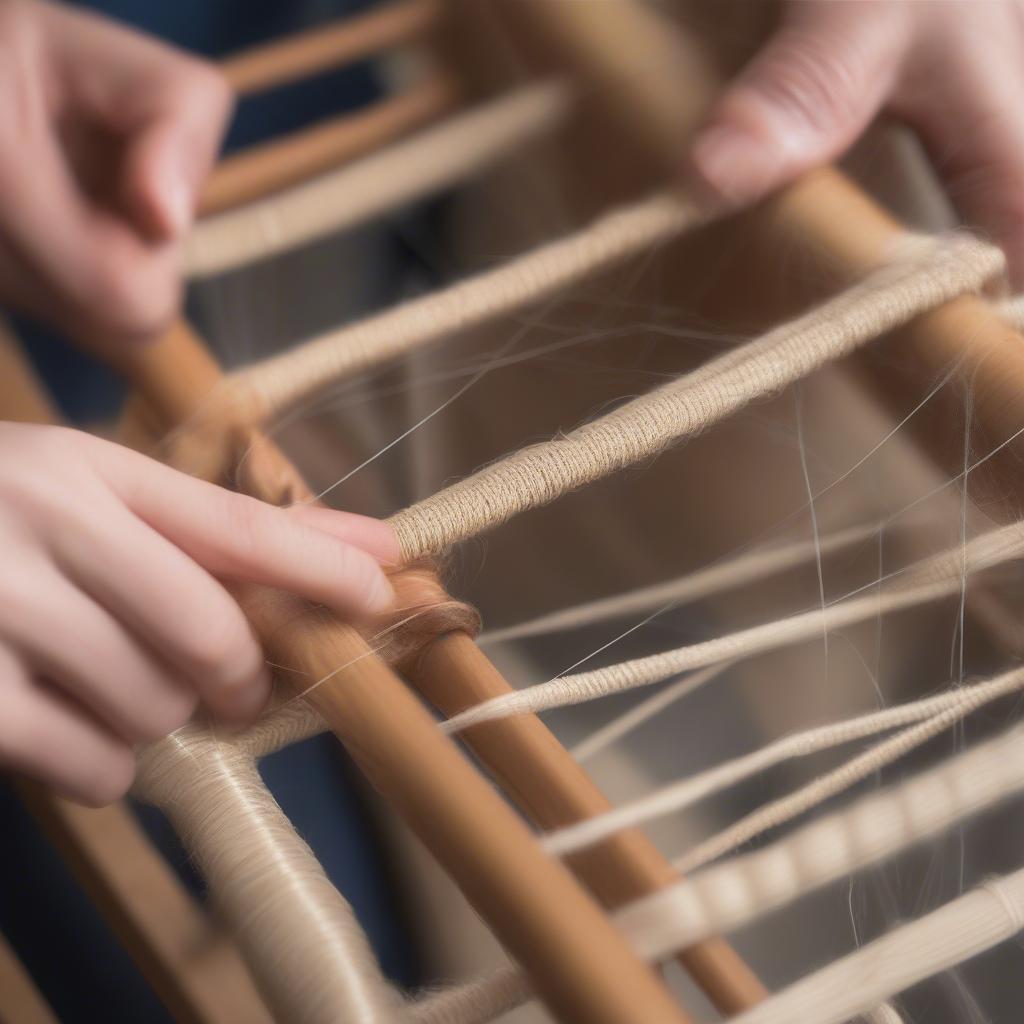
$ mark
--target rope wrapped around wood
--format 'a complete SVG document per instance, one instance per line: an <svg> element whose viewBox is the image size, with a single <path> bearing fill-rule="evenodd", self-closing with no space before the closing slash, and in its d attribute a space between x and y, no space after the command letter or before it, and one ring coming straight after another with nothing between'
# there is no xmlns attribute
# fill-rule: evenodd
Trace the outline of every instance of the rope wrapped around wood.
<svg viewBox="0 0 1024 1024"><path fill-rule="evenodd" d="M549 81L525 87L481 105L338 170L233 211L206 218L195 227L186 243L185 270L190 277L205 277L228 272L353 227L387 211L465 180L528 142L556 128L570 109L571 91L565 83Z"/></svg>
<svg viewBox="0 0 1024 1024"><path fill-rule="evenodd" d="M841 767L843 785L877 772L885 761L892 760L986 704L1024 688L1024 670L1017 669L991 680L956 688L936 695L789 735L752 753L662 787L644 797L625 804L603 814L553 832L543 839L546 850L561 857L595 845L614 833L683 810L697 802L790 759L803 757L898 727L920 723L917 729L909 729L848 762Z"/></svg>
<svg viewBox="0 0 1024 1024"><path fill-rule="evenodd" d="M393 516L390 521L397 534L406 560L441 553L459 542L490 529L527 510L548 503L571 490L653 456L675 441L703 430L752 401L772 393L944 302L977 290L1004 270L1004 258L998 249L964 235L932 240L909 235L889 262L846 291L804 315L607 414L556 439L521 450Z"/></svg>
<svg viewBox="0 0 1024 1024"><path fill-rule="evenodd" d="M1005 876L993 879L927 915L897 929L786 988L758 1006L733 1018L733 1024L791 1024L795 1021L813 1021L817 1024L843 1024L856 1014L868 1010L880 1000L961 963L1024 931L1024 868Z"/></svg>
<svg viewBox="0 0 1024 1024"><path fill-rule="evenodd" d="M698 872L619 911L617 922L640 940L645 954L659 960L707 935L729 933L816 890L895 855L913 845L935 837L966 818L980 813L1024 790L1024 728L1016 726L998 736L887 789L866 796L803 827L771 845Z"/></svg>
<svg viewBox="0 0 1024 1024"><path fill-rule="evenodd" d="M250 422L272 416L352 375L361 372L564 290L579 280L662 244L700 221L698 213L673 195L659 193L641 202L604 215L583 230L543 246L508 263L437 292L416 298L375 316L308 341L296 348L231 375L219 400L244 410Z"/></svg>
<svg viewBox="0 0 1024 1024"><path fill-rule="evenodd" d="M219 734L201 723L193 723L145 749L139 756L135 793L166 813L206 881L219 910L230 923L244 955L269 1005L280 1019L311 1024L334 1024L340 1017L355 1024L384 1024L394 1019L400 1001L385 979L350 905L340 895L261 780L250 748L256 744L244 734Z"/></svg>

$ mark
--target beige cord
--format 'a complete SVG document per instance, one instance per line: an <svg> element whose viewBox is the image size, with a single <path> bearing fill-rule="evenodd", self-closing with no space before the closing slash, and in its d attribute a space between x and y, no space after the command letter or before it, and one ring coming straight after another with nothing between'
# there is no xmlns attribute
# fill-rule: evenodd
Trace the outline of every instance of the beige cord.
<svg viewBox="0 0 1024 1024"><path fill-rule="evenodd" d="M563 856L591 846L622 830L642 825L662 816L677 812L792 758L803 757L907 724L925 722L927 728L913 737L921 742L941 729L946 728L983 705L1024 688L1024 670L1016 669L997 678L828 725L799 732L769 744L749 754L658 789L644 797L587 820L550 833L544 839L545 848L554 855ZM872 774L884 763L888 763L886 744L880 744L867 752L858 772L854 773L848 769L861 758L855 758L840 768L845 782L853 773L862 778ZM900 754L908 752L907 731L898 737ZM749 838L745 828L738 842L730 842L730 849ZM774 816L787 819L792 816L783 808Z"/></svg>
<svg viewBox="0 0 1024 1024"><path fill-rule="evenodd" d="M188 276L204 277L231 271L347 229L401 205L459 183L554 128L564 119L572 103L569 86L555 81L526 86L470 110L338 170L236 210L205 218L196 226L186 244L185 265Z"/></svg>
<svg viewBox="0 0 1024 1024"><path fill-rule="evenodd" d="M900 254L844 293L759 338L556 439L521 450L393 516L390 521L398 535L405 560L440 553L527 510L548 503L574 489L653 456L672 443L709 427L752 401L775 392L935 306L978 289L1003 270L1005 259L999 250L968 237L956 236L945 239L906 238ZM470 285L479 313L503 300L479 279ZM656 220L671 215L664 198L649 211ZM313 375L323 380L330 375L321 365ZM621 236L625 226L605 219ZM585 253L588 264L596 260L593 252ZM469 296L463 295L458 304L462 310ZM531 263L537 274L542 264Z"/></svg>
<svg viewBox="0 0 1024 1024"><path fill-rule="evenodd" d="M680 673L758 654L810 639L830 630L958 593L966 577L1024 555L1024 520L980 535L966 544L950 548L882 581L879 585L825 607L744 629L724 636L594 670L567 675L482 702L447 720L442 727L453 733L486 721L576 704L660 681Z"/></svg>
<svg viewBox="0 0 1024 1024"><path fill-rule="evenodd" d="M254 977L279 1020L307 1024L336 1024L340 1019L357 1024L384 1024L394 1019L399 1000L383 978L367 940L349 904L341 897L264 785L244 743L195 723L144 750L139 759L136 793L164 810L206 879L216 905L230 923Z"/></svg>
<svg viewBox="0 0 1024 1024"><path fill-rule="evenodd" d="M309 341L296 348L230 375L226 387L232 401L262 419L274 415L350 376L436 342L562 290L582 278L657 246L698 222L698 215L672 196L659 194L638 204L604 215L587 228L441 291L413 299L377 315Z"/></svg>

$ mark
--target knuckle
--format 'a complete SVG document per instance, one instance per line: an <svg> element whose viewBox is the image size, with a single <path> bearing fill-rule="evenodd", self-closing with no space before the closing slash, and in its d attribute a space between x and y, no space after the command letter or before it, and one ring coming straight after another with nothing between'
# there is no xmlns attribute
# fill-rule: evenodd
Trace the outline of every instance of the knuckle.
<svg viewBox="0 0 1024 1024"><path fill-rule="evenodd" d="M158 257L142 257L115 243L105 249L104 258L96 266L88 300L95 317L108 332L120 337L147 337L160 332L173 318L179 302L180 285L170 262Z"/></svg>
<svg viewBox="0 0 1024 1024"><path fill-rule="evenodd" d="M757 84L757 89L766 101L794 117L815 132L828 132L857 118L863 93L865 64L856 51L838 44L821 33L790 29L790 45L778 48L778 56L770 60Z"/></svg>
<svg viewBox="0 0 1024 1024"><path fill-rule="evenodd" d="M60 524L63 530L73 522L77 528L94 526L97 501L102 500L103 490L89 464L93 455L88 438L79 432L61 427L33 426L21 429L10 439L18 457L11 460L0 459L0 497L5 520L12 524L17 522L32 529ZM74 491L81 500L68 503L68 491ZM91 506L91 514L84 513Z"/></svg>
<svg viewBox="0 0 1024 1024"><path fill-rule="evenodd" d="M215 64L200 58L176 54L177 62L174 78L175 99L181 117L190 134L191 141L200 148L199 155L211 161L223 127L234 105L235 97L227 78Z"/></svg>
<svg viewBox="0 0 1024 1024"><path fill-rule="evenodd" d="M198 623L188 630L184 645L184 654L200 684L207 684L222 689L237 685L250 673L258 659L258 649L253 636L239 613L235 615L223 613L217 616L209 616L204 622Z"/></svg>

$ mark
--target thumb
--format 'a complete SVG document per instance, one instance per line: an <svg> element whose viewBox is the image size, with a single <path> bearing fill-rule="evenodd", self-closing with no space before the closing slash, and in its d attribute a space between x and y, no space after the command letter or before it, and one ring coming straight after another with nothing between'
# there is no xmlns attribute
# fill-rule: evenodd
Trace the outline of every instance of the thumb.
<svg viewBox="0 0 1024 1024"><path fill-rule="evenodd" d="M116 186L120 200L136 228L151 241L169 241L181 235L190 224L199 187L214 159L233 100L227 83L215 66L96 15L49 4L37 5L37 15L45 24L49 59L62 89L66 117L90 122L108 129L120 142Z"/></svg>
<svg viewBox="0 0 1024 1024"><path fill-rule="evenodd" d="M782 26L719 99L689 152L687 172L696 193L711 205L741 205L755 200L813 167L836 158L856 139L882 105L899 70L908 39L902 5L885 1L868 5L809 0L787 6Z"/></svg>
<svg viewBox="0 0 1024 1024"><path fill-rule="evenodd" d="M195 62L181 60L166 70L155 102L146 109L139 125L129 138L122 171L122 186L124 201L133 218L146 233L158 239L170 239L182 236L191 225L201 186L213 163L231 103L226 85L213 71Z"/></svg>
<svg viewBox="0 0 1024 1024"><path fill-rule="evenodd" d="M967 225L982 232L999 244L1006 254L1011 282L1016 289L1024 287L1024 114L1018 101L1024 81L1020 59L1003 63L988 55L989 67L980 66L908 105L904 116L916 128L952 202ZM972 127L965 134L963 125Z"/></svg>

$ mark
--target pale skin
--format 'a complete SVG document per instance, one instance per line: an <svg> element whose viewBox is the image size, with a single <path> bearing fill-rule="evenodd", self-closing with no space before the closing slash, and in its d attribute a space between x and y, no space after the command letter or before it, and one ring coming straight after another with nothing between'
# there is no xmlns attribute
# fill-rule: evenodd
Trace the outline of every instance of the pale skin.
<svg viewBox="0 0 1024 1024"><path fill-rule="evenodd" d="M398 559L396 540L387 525L365 517L313 508L276 509L175 472L135 453L71 430L0 423L0 765L31 775L84 803L103 804L123 794L132 781L135 746L180 728L199 708L228 725L250 721L265 705L271 681L258 643L230 591L232 580L283 587L357 620L384 611L393 596L380 565ZM84 344L134 345L156 336L180 305L179 251L231 108L229 92L213 67L98 18L33 0L0 0L0 303L44 315ZM1024 268L1024 17L1020 0L838 2L806 0L786 5L781 30L723 95L687 156L687 176L710 203L742 206L846 150L880 110L890 111L917 129L965 221L1002 244L1018 277Z"/></svg>
<svg viewBox="0 0 1024 1024"><path fill-rule="evenodd" d="M965 223L1004 248L1016 287L1024 287L1024 2L1020 0L797 0L784 5L779 29L720 98L687 157L687 169L693 182L711 202L740 206L754 201L808 169L841 157L880 112L908 124L918 135L946 191Z"/></svg>

